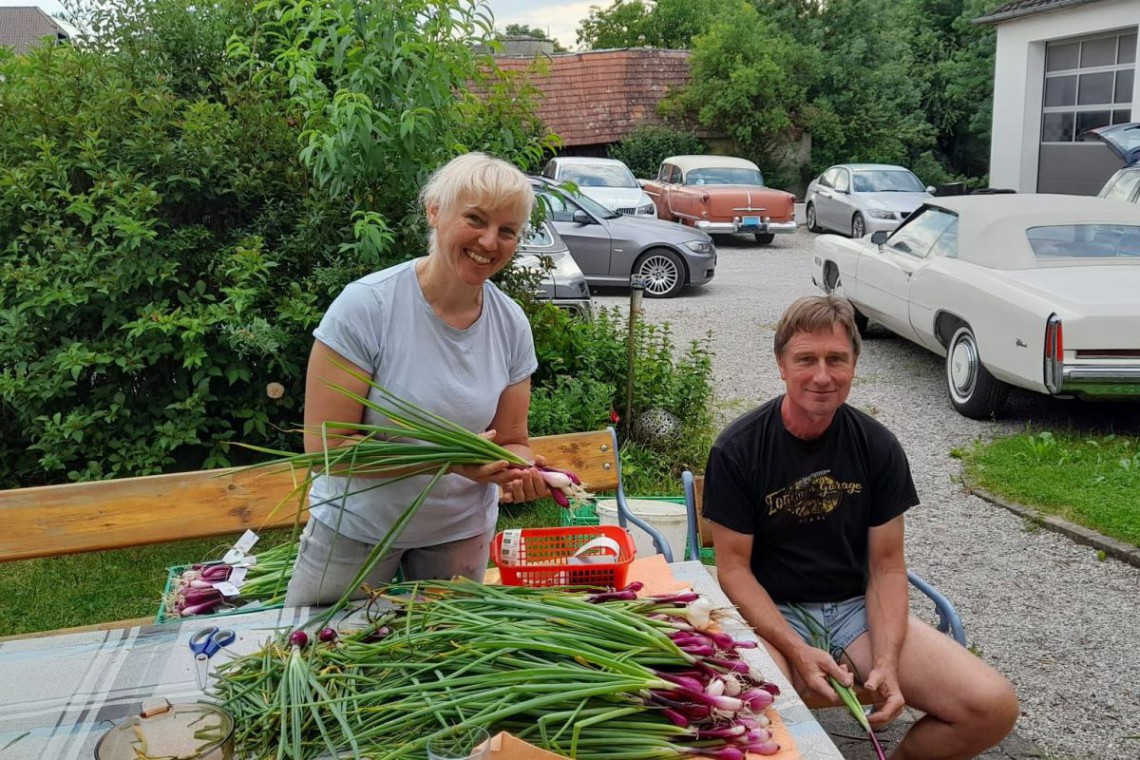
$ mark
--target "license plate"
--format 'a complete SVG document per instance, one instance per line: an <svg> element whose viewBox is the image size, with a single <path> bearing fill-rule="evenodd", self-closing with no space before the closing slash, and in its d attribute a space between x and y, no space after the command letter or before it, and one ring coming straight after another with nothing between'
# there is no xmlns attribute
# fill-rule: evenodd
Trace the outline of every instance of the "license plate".
<svg viewBox="0 0 1140 760"><path fill-rule="evenodd" d="M742 219L742 227L761 227L763 226L761 218L757 216L744 216Z"/></svg>

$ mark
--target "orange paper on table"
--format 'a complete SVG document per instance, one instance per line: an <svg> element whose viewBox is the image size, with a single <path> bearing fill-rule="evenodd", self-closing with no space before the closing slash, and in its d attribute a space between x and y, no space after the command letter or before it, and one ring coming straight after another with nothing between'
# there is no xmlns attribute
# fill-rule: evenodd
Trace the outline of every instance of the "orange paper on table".
<svg viewBox="0 0 1140 760"><path fill-rule="evenodd" d="M491 738L490 753L491 760L562 760L562 756L535 746L504 731L497 734Z"/></svg>

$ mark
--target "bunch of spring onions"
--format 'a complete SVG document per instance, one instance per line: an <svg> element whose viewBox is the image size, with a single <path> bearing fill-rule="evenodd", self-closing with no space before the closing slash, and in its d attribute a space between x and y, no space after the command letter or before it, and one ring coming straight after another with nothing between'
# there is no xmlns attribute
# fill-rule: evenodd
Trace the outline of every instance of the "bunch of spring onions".
<svg viewBox="0 0 1140 760"><path fill-rule="evenodd" d="M234 716L239 755L251 758L315 758L321 755L386 760L423 757L430 736L461 724L503 730L556 753L582 760L652 760L696 755L727 760L742 760L746 752L777 753L764 712L778 692L740 658L740 649L753 645L707 629L710 604L692 593L637 599L635 588L592 594L560 590L483 586L467 579L394 585L374 595L364 628L344 633L326 627L313 638L301 629L257 652L223 664L211 697Z"/></svg>
<svg viewBox="0 0 1140 760"><path fill-rule="evenodd" d="M309 470L322 469L342 476L391 477L360 488L364 490L415 475L428 474L457 465L476 465L505 461L513 468L529 468L535 465L509 449L400 397L356 371L338 363L338 366L365 383L376 392L379 402L358 394L335 383L328 383L331 388L376 413L386 423L378 425L340 422L323 423L321 433L324 444L322 452L296 454L244 444L247 448L280 457L275 461L254 466ZM563 508L590 496L575 473L555 467L539 466L543 478L556 502ZM307 492L309 483L307 478L294 492ZM329 426L350 432L334 434L329 432ZM353 445L336 445L347 440L353 441Z"/></svg>
<svg viewBox="0 0 1140 760"><path fill-rule="evenodd" d="M166 615L171 618L210 614L255 601L268 605L277 604L283 601L299 546L296 542L287 542L252 556L256 561L248 565L244 579L240 585L240 595L227 599L215 585L233 580L233 566L219 562L196 564L189 566L173 579L170 591L163 600Z"/></svg>
<svg viewBox="0 0 1140 760"><path fill-rule="evenodd" d="M172 582L170 591L163 600L164 608L168 617L190 616L208 614L219 611L225 602L224 594L213 584L227 581L233 569L230 565L218 563L192 565L181 572Z"/></svg>
<svg viewBox="0 0 1140 760"><path fill-rule="evenodd" d="M833 676L828 676L828 681L858 723L867 734L872 744L877 760L886 760L884 752L880 743L854 690L840 683ZM826 652L830 653L832 649L830 631L798 605L789 605L808 629L811 636L811 642L813 646Z"/></svg>
<svg viewBox="0 0 1140 760"><path fill-rule="evenodd" d="M263 605L271 605L283 602L299 547L299 542L291 541L273 547L254 555L256 562L249 566L241 590L241 599L247 602L256 600L261 601Z"/></svg>

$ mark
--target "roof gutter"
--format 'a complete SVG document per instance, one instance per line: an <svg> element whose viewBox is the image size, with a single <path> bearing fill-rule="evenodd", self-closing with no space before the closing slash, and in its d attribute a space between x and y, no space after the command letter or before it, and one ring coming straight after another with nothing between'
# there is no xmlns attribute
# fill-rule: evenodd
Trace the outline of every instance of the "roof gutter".
<svg viewBox="0 0 1140 760"><path fill-rule="evenodd" d="M1018 8L1009 11L999 12L973 19L970 23L981 25L992 25L1028 16L1041 14L1069 7L1091 3L1099 0L1057 0L1049 6L1030 6Z"/></svg>

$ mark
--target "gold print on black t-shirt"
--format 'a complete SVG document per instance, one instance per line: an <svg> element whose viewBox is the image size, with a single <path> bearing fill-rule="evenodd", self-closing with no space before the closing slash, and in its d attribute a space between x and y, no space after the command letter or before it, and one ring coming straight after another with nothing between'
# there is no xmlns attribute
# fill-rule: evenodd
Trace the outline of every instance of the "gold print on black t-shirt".
<svg viewBox="0 0 1140 760"><path fill-rule="evenodd" d="M838 481L830 475L830 469L813 473L798 480L789 486L778 490L765 497L769 517L778 513L784 513L801 523L822 520L840 505L844 495L862 493L863 483Z"/></svg>

